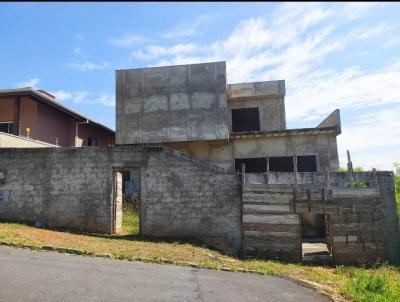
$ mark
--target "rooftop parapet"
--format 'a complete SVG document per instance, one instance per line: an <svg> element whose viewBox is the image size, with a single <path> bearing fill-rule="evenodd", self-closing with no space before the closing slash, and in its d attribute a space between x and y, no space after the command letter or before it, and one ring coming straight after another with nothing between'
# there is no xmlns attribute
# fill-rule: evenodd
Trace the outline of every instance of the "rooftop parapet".
<svg viewBox="0 0 400 302"><path fill-rule="evenodd" d="M232 99L233 98L244 98L253 97L276 96L281 96L285 95L285 80L279 80L275 81L254 82L248 83L228 84L227 90L228 98Z"/></svg>

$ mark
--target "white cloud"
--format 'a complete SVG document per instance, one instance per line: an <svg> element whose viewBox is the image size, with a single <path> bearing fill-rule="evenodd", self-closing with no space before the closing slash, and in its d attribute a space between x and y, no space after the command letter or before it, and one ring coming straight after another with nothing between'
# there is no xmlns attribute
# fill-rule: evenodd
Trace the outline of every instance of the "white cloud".
<svg viewBox="0 0 400 302"><path fill-rule="evenodd" d="M198 17L193 21L189 22L180 24L175 27L172 29L164 33L162 36L165 39L171 39L182 38L192 36L197 33L198 33L199 28L210 21L213 17L210 15L202 15Z"/></svg>
<svg viewBox="0 0 400 302"><path fill-rule="evenodd" d="M73 49L73 52L76 54L80 54L81 52L81 51L80 47L77 47Z"/></svg>
<svg viewBox="0 0 400 302"><path fill-rule="evenodd" d="M37 84L40 82L40 79L35 77L28 80L20 82L15 85L17 88L28 87L32 87L30 88L36 89Z"/></svg>
<svg viewBox="0 0 400 302"><path fill-rule="evenodd" d="M391 30L395 28L395 27L386 23L381 23L377 25L366 29L356 29L353 33L356 37L357 39L361 40L365 40L379 35L383 33Z"/></svg>
<svg viewBox="0 0 400 302"><path fill-rule="evenodd" d="M98 104L109 107L115 107L115 97L113 94L101 93L99 94L84 90L78 91L71 91L59 90L51 93L56 96L56 100L62 102L72 102L76 104L81 104L79 103L87 104L91 104L95 105Z"/></svg>
<svg viewBox="0 0 400 302"><path fill-rule="evenodd" d="M385 48L387 48L395 46L399 46L400 44L400 36L397 36L392 38L382 46Z"/></svg>
<svg viewBox="0 0 400 302"><path fill-rule="evenodd" d="M393 170L393 162L400 161L400 153L398 152L400 145L400 114L400 105L396 105L390 109L376 110L372 113L363 114L355 120L354 124L342 128L343 133L338 138L338 143L339 147L342 151L340 155L340 160L343 166L347 162L345 150L351 150L353 166L361 166L365 169L370 169L373 167L386 170Z"/></svg>
<svg viewBox="0 0 400 302"><path fill-rule="evenodd" d="M341 13L342 14L350 21L352 21L360 18L368 13L374 9L385 5L385 3L379 2L350 2L352 3L347 3L345 4Z"/></svg>
<svg viewBox="0 0 400 302"><path fill-rule="evenodd" d="M115 95L111 94L101 94L97 97L98 103L99 103L105 106L115 107Z"/></svg>
<svg viewBox="0 0 400 302"><path fill-rule="evenodd" d="M400 147L399 134L400 125L392 121L400 115L399 108L392 112L381 112L382 106L389 104L397 107L400 103L400 59L389 62L381 62L380 68L367 70L354 64L348 66L329 64L332 55L345 57L344 51L351 46L355 58L361 54L368 55L365 49L354 51L362 40L373 43L373 39L398 27L396 24L374 22L371 18L366 25L355 27L350 21L364 17L381 4L364 4L354 3L324 7L317 3L305 4L285 3L274 13L266 16L242 20L227 37L207 44L178 44L167 47L160 45L149 45L134 51L131 55L140 60L148 60L151 66L186 64L223 60L227 62L227 71L228 83L285 79L287 87L286 100L286 109L288 122L321 119L336 108L355 110L368 107L379 113L379 125L363 123L361 118L356 124L344 124L343 134L339 136L339 148L348 148L363 155L366 161L371 153L363 145L375 148L381 145L391 148ZM364 120L374 121L373 117L362 116ZM397 39L392 39L388 45L396 45ZM384 161L387 169L389 161Z"/></svg>
<svg viewBox="0 0 400 302"><path fill-rule="evenodd" d="M147 43L151 41L149 39L139 35L133 34L127 34L123 36L118 38L112 38L109 42L115 46L125 48L130 48L135 47L144 43Z"/></svg>
<svg viewBox="0 0 400 302"><path fill-rule="evenodd" d="M380 147L395 146L400 145L400 105L395 105L391 109L377 110L371 113L364 114L356 119L354 124L349 126L344 126L342 130L343 132L338 138L339 144L343 145L343 147L350 146L352 151L367 150L373 148ZM400 152L398 155L400 161Z"/></svg>
<svg viewBox="0 0 400 302"><path fill-rule="evenodd" d="M102 70L107 68L111 65L107 62L98 63L94 63L86 61L87 62L79 63L69 63L68 65L72 68L78 71L83 71L83 72L95 70Z"/></svg>
<svg viewBox="0 0 400 302"><path fill-rule="evenodd" d="M300 79L289 82L288 92L286 100L287 106L286 105L288 119L299 120L306 117L311 114L322 116L337 108L362 108L386 104L393 104L400 103L400 90L396 88L400 86L400 61L392 64L385 68L369 73L363 72L359 67L350 67L338 72L330 70L320 70L314 71L305 76Z"/></svg>
<svg viewBox="0 0 400 302"><path fill-rule="evenodd" d="M74 35L74 38L80 41L84 39L84 36L82 34L78 33Z"/></svg>
<svg viewBox="0 0 400 302"><path fill-rule="evenodd" d="M194 44L177 44L177 45L167 48L169 47L164 47L157 45L152 45L146 46L144 50L138 50L131 53L132 56L138 59L143 60L151 60L156 59L163 56L170 56L183 54L192 52L196 49L196 45Z"/></svg>
<svg viewBox="0 0 400 302"><path fill-rule="evenodd" d="M52 92L52 93L56 98L58 100L62 102L66 100L71 99L73 95L71 92L62 90L58 90L60 91Z"/></svg>

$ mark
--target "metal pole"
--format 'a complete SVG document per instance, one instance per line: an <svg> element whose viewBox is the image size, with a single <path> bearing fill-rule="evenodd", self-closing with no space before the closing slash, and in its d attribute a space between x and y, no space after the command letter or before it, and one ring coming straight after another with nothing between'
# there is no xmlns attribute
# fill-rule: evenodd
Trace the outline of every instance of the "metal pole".
<svg viewBox="0 0 400 302"><path fill-rule="evenodd" d="M349 182L352 187L354 182L353 173L353 166L352 164L349 150L347 150L347 161L348 159L347 167L349 178Z"/></svg>
<svg viewBox="0 0 400 302"><path fill-rule="evenodd" d="M294 184L297 185L297 158L296 154L293 154L294 171Z"/></svg>

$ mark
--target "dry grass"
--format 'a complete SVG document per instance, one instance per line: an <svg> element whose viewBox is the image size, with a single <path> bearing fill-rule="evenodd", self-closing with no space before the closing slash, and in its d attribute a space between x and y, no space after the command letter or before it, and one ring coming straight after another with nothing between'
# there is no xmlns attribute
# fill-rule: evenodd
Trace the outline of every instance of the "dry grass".
<svg viewBox="0 0 400 302"><path fill-rule="evenodd" d="M238 260L202 246L181 242L148 240L134 236L116 236L81 234L34 228L27 225L14 223L0 223L0 242L16 245L29 245L39 249L45 246L55 246L76 249L89 253L107 253L118 259L145 258L158 262L162 259L178 262L196 262L200 267L216 269L224 267L232 271L244 269L263 274L284 276L305 282L315 287L319 291L327 293L337 301L344 300L343 295L356 301L370 301L365 299L371 290L376 289L375 278L384 278L377 283L385 289L384 296L375 295L373 301L391 301L389 297L395 297L400 291L400 271L398 267L384 266L368 269L363 269L347 267L338 267L334 268L315 266L306 266L298 264L286 264L274 261L254 260Z"/></svg>

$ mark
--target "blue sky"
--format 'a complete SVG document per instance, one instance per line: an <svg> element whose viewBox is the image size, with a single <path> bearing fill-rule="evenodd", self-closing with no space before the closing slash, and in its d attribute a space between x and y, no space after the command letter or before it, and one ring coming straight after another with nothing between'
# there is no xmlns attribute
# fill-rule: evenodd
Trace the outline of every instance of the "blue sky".
<svg viewBox="0 0 400 302"><path fill-rule="evenodd" d="M400 18L400 3L395 3L142 3L0 3L0 89L29 86L55 93L59 102L110 127L115 129L115 69L134 68L225 60L227 64L228 83L286 79L286 99L288 128L315 126L334 109L341 108L342 132L338 139L340 161L342 166L346 165L345 150L350 149L354 165L366 168L392 169L392 163L400 160Z"/></svg>

